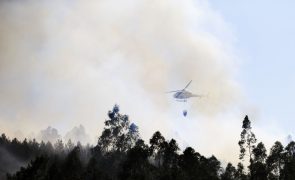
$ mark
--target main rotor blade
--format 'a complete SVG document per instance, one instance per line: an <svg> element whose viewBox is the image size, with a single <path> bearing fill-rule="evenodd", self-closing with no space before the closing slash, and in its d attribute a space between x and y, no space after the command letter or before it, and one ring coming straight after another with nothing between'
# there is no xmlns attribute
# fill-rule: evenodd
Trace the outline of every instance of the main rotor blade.
<svg viewBox="0 0 295 180"><path fill-rule="evenodd" d="M192 80L185 86L186 87L182 90L184 90L191 84Z"/></svg>

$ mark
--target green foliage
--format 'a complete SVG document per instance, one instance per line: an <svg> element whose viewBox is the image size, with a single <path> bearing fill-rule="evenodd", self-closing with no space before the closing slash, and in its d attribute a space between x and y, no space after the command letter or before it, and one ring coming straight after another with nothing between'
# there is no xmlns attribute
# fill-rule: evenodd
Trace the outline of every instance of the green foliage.
<svg viewBox="0 0 295 180"><path fill-rule="evenodd" d="M154 159L156 163L156 166L159 167L162 165L163 161L164 150L167 145L166 145L167 143L165 139L158 130L157 132L155 132L150 140L150 145L151 145L149 149L150 149L150 153L151 155Z"/></svg>
<svg viewBox="0 0 295 180"><path fill-rule="evenodd" d="M201 170L200 160L201 156L199 153L195 152L195 151L193 148L189 147L187 147L184 151L179 157L179 166L183 174L184 179L197 179L200 175L202 173Z"/></svg>
<svg viewBox="0 0 295 180"><path fill-rule="evenodd" d="M254 133L251 131L252 127L251 126L251 122L248 117L247 115L246 115L243 121L243 125L242 126L243 129L240 136L241 136L241 140L238 143L240 147L240 157L239 157L242 161L244 158L244 157L248 151L249 158L250 164L252 160L252 150L254 149L255 145L255 144L257 140Z"/></svg>
<svg viewBox="0 0 295 180"><path fill-rule="evenodd" d="M22 167L16 174L12 176L8 176L8 180L15 180L13 179L20 180L30 180L34 179L38 180L45 179L46 173L45 173L47 166L48 161L49 161L48 157L44 156L39 156L41 157L37 157L34 161L31 161L27 167L28 168L24 168Z"/></svg>
<svg viewBox="0 0 295 180"><path fill-rule="evenodd" d="M284 148L282 144L280 142L276 141L274 145L271 147L269 156L268 156L266 161L268 172L268 179L273 180L282 179L283 175L281 173L284 166Z"/></svg>
<svg viewBox="0 0 295 180"><path fill-rule="evenodd" d="M80 159L80 147L76 146L67 156L64 161L63 168L64 170L62 171L63 175L64 176L65 176L69 179L75 180L79 180L83 171L83 167L82 163Z"/></svg>
<svg viewBox="0 0 295 180"><path fill-rule="evenodd" d="M257 144L257 145L253 150L252 154L254 155L254 158L252 162L249 167L251 175L251 179L256 180L267 180L267 171L266 167L265 160L267 156L266 154L266 150L264 144L261 142Z"/></svg>
<svg viewBox="0 0 295 180"><path fill-rule="evenodd" d="M103 132L99 139L98 144L102 149L104 153L116 151L121 152L125 152L133 146L139 137L139 135L138 130L135 129L130 127L129 117L127 115L123 115L119 113L119 105L114 105L113 110L108 112L108 117L111 119L106 120L105 123L105 127Z"/></svg>
<svg viewBox="0 0 295 180"><path fill-rule="evenodd" d="M159 131L155 132L147 145L139 136L138 127L130 122L128 116L119 113L119 107L115 106L108 114L109 119L105 121L105 127L100 137L96 146L82 146L79 142L76 146L69 140L65 145L60 139L53 145L49 142L44 142L38 143L34 140L25 140L21 142L15 138L12 141L3 134L0 138L0 152L5 152L17 159L28 160L26 167L21 167L16 173L7 175L7 180L99 180L187 180L295 180L295 142L291 142L284 148L280 142L275 142L274 146L270 149L270 153L268 157L264 145L261 141L255 146L256 140L255 136L251 131L251 123L247 115L244 120L242 128L241 139L239 142L240 150L240 158L243 160L245 155L249 155L250 162L248 171L244 169L244 165L240 163L235 167L229 162L224 170L221 167L220 161L214 156L206 158L192 148L188 146L181 154L177 143L175 139L166 140Z"/></svg>
<svg viewBox="0 0 295 180"><path fill-rule="evenodd" d="M247 180L248 178L244 171L244 167L242 163L238 163L237 168L236 175L235 176L237 180Z"/></svg>
<svg viewBox="0 0 295 180"><path fill-rule="evenodd" d="M221 176L221 180L235 180L236 178L236 176L237 172L235 167L230 163L228 163L226 167L225 171Z"/></svg>
<svg viewBox="0 0 295 180"><path fill-rule="evenodd" d="M254 155L254 160L252 161L256 162L259 162L264 163L265 161L266 156L267 158L266 149L263 143L261 142L259 143L258 143L256 147L253 150L252 154Z"/></svg>
<svg viewBox="0 0 295 180"><path fill-rule="evenodd" d="M285 148L284 156L284 160L285 164L283 169L282 172L281 176L282 176L284 180L291 180L295 179L295 142L293 141L289 143Z"/></svg>
<svg viewBox="0 0 295 180"><path fill-rule="evenodd" d="M149 151L148 146L143 143L145 142L141 139L137 141L135 146L128 151L127 154L126 160L122 163L122 167L118 177L120 179L127 180L132 180L143 179L141 180L148 179L152 179L153 166L149 163L148 159L149 155Z"/></svg>

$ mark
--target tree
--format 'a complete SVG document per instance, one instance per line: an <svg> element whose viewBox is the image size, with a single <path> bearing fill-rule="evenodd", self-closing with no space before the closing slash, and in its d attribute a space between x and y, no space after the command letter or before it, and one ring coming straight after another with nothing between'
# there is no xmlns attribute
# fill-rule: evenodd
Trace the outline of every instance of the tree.
<svg viewBox="0 0 295 180"><path fill-rule="evenodd" d="M257 140L254 133L251 130L251 122L248 117L247 115L246 115L243 121L242 129L243 127L243 129L240 136L241 136L241 140L238 143L240 147L240 154L239 158L242 160L244 160L244 157L248 151L249 158L249 161L251 165L252 159L252 150L254 149L255 145L255 144Z"/></svg>
<svg viewBox="0 0 295 180"><path fill-rule="evenodd" d="M66 179L77 180L81 179L82 170L83 168L82 163L79 156L80 150L80 149L77 145L68 155L65 160L64 164L63 165L62 176L66 177Z"/></svg>
<svg viewBox="0 0 295 180"><path fill-rule="evenodd" d="M139 139L140 141L139 130L138 126L133 123L131 123L131 126L130 124L129 129L127 134L127 138L129 142L128 145L129 145L128 149L129 149L134 146L137 142Z"/></svg>
<svg viewBox="0 0 295 180"><path fill-rule="evenodd" d="M62 178L61 167L61 163L57 156L53 156L55 157L51 157L51 161L53 161L49 164L48 168L49 167L46 173L46 178L44 179L49 180L63 179Z"/></svg>
<svg viewBox="0 0 295 180"><path fill-rule="evenodd" d="M148 160L149 155L149 151L148 147L144 142L144 141L140 139L136 143L136 145L127 152L127 157L125 161L123 162L121 172L119 176L119 178L124 180L127 179L132 180L143 179L151 179L152 174L151 171L152 168Z"/></svg>
<svg viewBox="0 0 295 180"><path fill-rule="evenodd" d="M4 146L9 143L9 140L4 133L3 133L0 138L0 145L3 146Z"/></svg>
<svg viewBox="0 0 295 180"><path fill-rule="evenodd" d="M69 139L65 146L67 150L67 152L69 152L73 150L75 146L72 142L71 139Z"/></svg>
<svg viewBox="0 0 295 180"><path fill-rule="evenodd" d="M285 148L284 157L285 167L284 165L283 171L281 175L283 176L283 179L288 180L294 180L295 178L295 142L293 141L291 141Z"/></svg>
<svg viewBox="0 0 295 180"><path fill-rule="evenodd" d="M200 159L201 155L194 150L193 148L189 147L187 147L179 157L179 162L178 160L179 166L183 174L183 179L199 179L200 177L201 172L200 171Z"/></svg>
<svg viewBox="0 0 295 180"><path fill-rule="evenodd" d="M253 152L254 158L254 162L259 162L264 163L267 156L266 151L266 149L263 143L261 141L260 144L259 142L255 148L254 147L252 154Z"/></svg>
<svg viewBox="0 0 295 180"><path fill-rule="evenodd" d="M210 176L210 179L214 180L215 179L219 179L219 177L221 170L220 161L218 161L216 157L213 154L210 158L209 157L207 162L208 162L207 168Z"/></svg>
<svg viewBox="0 0 295 180"><path fill-rule="evenodd" d="M110 152L112 151L125 152L133 146L139 137L138 131L138 127L134 124L128 125L130 124L128 115L123 115L119 113L119 105L114 105L113 110L108 112L109 119L105 121L105 127L99 139L98 144L101 148L102 148L103 152Z"/></svg>
<svg viewBox="0 0 295 180"><path fill-rule="evenodd" d="M108 177L104 171L103 173L103 169L100 168L100 163L97 158L93 157L89 160L89 161L86 167L86 171L84 175L85 179L94 180L108 179Z"/></svg>
<svg viewBox="0 0 295 180"><path fill-rule="evenodd" d="M49 141L48 141L45 146L46 153L48 153L49 154L54 152L54 149L52 143Z"/></svg>
<svg viewBox="0 0 295 180"><path fill-rule="evenodd" d="M173 139L172 139L168 142L164 141L161 145L160 143L160 152L159 156L161 157L162 161L161 165L159 168L159 178L162 179L181 179L179 176L178 159L179 156L177 152L178 152L179 148L177 142Z"/></svg>
<svg viewBox="0 0 295 180"><path fill-rule="evenodd" d="M103 170L110 178L115 179L119 171L120 165L122 161L126 158L126 154L128 150L132 148L135 144L139 137L138 127L133 123L130 125L129 117L126 115L120 114L118 105L115 105L112 110L108 112L108 119L104 122L105 124L104 130L99 138L97 146L94 151L98 150L97 154L101 153L103 157L102 160L104 162L101 167ZM100 160L96 159L98 161Z"/></svg>
<svg viewBox="0 0 295 180"><path fill-rule="evenodd" d="M47 164L49 160L48 157L44 156L39 156L41 157L38 157L34 160L31 161L26 168L24 168L22 167L16 174L12 175L8 175L7 178L9 180L22 180L41 179L45 179L46 174L46 170Z"/></svg>
<svg viewBox="0 0 295 180"><path fill-rule="evenodd" d="M200 156L200 170L199 170L201 179L219 180L220 179L221 169L220 163L216 158L216 157L212 155L211 157L207 158L203 156Z"/></svg>
<svg viewBox="0 0 295 180"><path fill-rule="evenodd" d="M235 176L237 180L247 180L248 178L244 171L244 167L242 163L238 163L237 168L236 175Z"/></svg>
<svg viewBox="0 0 295 180"><path fill-rule="evenodd" d="M251 130L251 123L246 115L243 124L243 129L239 143L241 152L240 157L243 161L246 155L249 156L250 165L249 166L250 173L246 176L243 164L239 163L236 168L229 162L223 172L220 161L213 155L210 157L205 157L200 154L190 147L186 148L181 155L179 149L177 142L173 139L167 141L159 131L155 132L150 140L150 146L146 145L139 137L138 127L134 124L130 124L128 116L120 114L118 105L113 108L108 114L109 119L105 121L105 127L95 147L83 146L80 142L74 147L70 140L65 146L61 140L55 142L54 149L51 143L29 141L25 140L21 142L15 138L10 141L4 134L0 138L0 150L6 154L17 158L28 157L33 160L26 166L22 168L14 174L6 176L9 179L35 179L48 180L59 179L63 180L70 179L86 179L97 180L101 179L110 180L135 180L139 179L148 180L154 179L159 180L173 179L174 180L189 180L193 179L206 180L264 180L268 179L295 180L295 142L291 142L285 149L278 141L271 149L270 154L267 158L265 146L262 142L256 145L256 139Z"/></svg>
<svg viewBox="0 0 295 180"><path fill-rule="evenodd" d="M156 132L155 132L150 140L150 153L153 158L154 158L157 166L160 167L162 164L163 159L164 149L167 143L165 140L165 139L159 131L158 131Z"/></svg>
<svg viewBox="0 0 295 180"><path fill-rule="evenodd" d="M249 167L250 169L250 179L253 180L267 180L267 172L266 167L265 160L267 156L266 154L266 150L264 145L261 141L260 143L258 143L256 147L253 149L252 153L254 156L254 158L252 162Z"/></svg>
<svg viewBox="0 0 295 180"><path fill-rule="evenodd" d="M252 152L255 147L255 144L257 140L254 133L252 131L251 122L248 117L247 115L246 115L243 121L242 129L243 129L240 135L241 138L239 142L238 143L240 147L240 152L239 159L243 161L244 161L246 155L249 157L249 161L250 167L253 162L252 155L253 155ZM251 169L250 171L250 178L251 176Z"/></svg>
<svg viewBox="0 0 295 180"><path fill-rule="evenodd" d="M178 166L177 165L178 156L177 152L179 149L177 142L173 139L171 139L169 143L165 143L166 147L164 147L164 152L163 163L166 168L170 168Z"/></svg>
<svg viewBox="0 0 295 180"><path fill-rule="evenodd" d="M64 145L61 139L58 139L56 143L54 144L54 148L57 153L64 153Z"/></svg>
<svg viewBox="0 0 295 180"><path fill-rule="evenodd" d="M281 179L281 172L284 165L284 155L283 157L284 148L282 144L278 141L276 141L274 145L271 148L269 156L268 156L266 161L268 172L268 179L273 180L277 180Z"/></svg>
<svg viewBox="0 0 295 180"><path fill-rule="evenodd" d="M226 167L225 171L221 176L221 180L235 180L236 178L236 172L237 174L236 169L231 163L228 163Z"/></svg>

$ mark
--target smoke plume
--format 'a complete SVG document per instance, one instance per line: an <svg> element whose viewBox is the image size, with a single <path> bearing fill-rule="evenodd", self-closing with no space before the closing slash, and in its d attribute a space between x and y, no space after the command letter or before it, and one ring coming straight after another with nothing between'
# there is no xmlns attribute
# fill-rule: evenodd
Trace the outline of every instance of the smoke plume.
<svg viewBox="0 0 295 180"><path fill-rule="evenodd" d="M44 141L45 143L49 141L49 142L54 143L59 139L61 139L61 135L58 132L58 130L49 126L47 129L43 130L41 130L37 137L38 140L40 141Z"/></svg>
<svg viewBox="0 0 295 180"><path fill-rule="evenodd" d="M211 8L207 1L199 0L127 0L121 1L117 0L63 1L54 0L48 1L13 1L5 0L0 2L0 125L2 132L14 132L19 129L25 133L36 132L42 127L52 126L57 128L63 137L74 125L83 124L93 139L99 135L102 130L107 111L116 103L120 104L122 112L128 114L133 122L139 126L141 134L146 140L157 130L168 136L176 132L191 145L202 144L202 138L193 133L200 126L206 124L205 128L214 128L212 120L217 119L222 119L222 114L239 101L240 95L239 85L235 79L238 62L233 51L234 35L222 17ZM188 90L196 94L208 94L208 98L195 99L186 104L175 102L171 95L164 92L171 90L182 89L189 80L194 80ZM188 118L184 122L181 114L184 107L188 109ZM189 129L190 135L183 128L190 128L180 123L190 124L195 129ZM208 140L213 139L213 135L205 133L201 136ZM222 135L225 130L218 131L217 128L209 132L216 132ZM211 153L215 152L213 147L208 148L202 147Z"/></svg>
<svg viewBox="0 0 295 180"><path fill-rule="evenodd" d="M79 142L83 144L86 144L90 142L90 138L88 134L86 134L85 129L83 125L78 126L80 127L74 127L71 131L67 132L64 138L66 143L67 142L70 140L74 143L75 143L75 144Z"/></svg>

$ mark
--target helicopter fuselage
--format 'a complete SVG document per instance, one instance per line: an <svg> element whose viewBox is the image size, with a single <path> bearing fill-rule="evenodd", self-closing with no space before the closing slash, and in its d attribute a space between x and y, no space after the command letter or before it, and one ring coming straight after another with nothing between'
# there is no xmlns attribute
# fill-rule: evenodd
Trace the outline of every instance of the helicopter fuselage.
<svg viewBox="0 0 295 180"><path fill-rule="evenodd" d="M188 91L184 90L177 92L172 96L176 99L187 99L191 97L197 97L197 95L195 95Z"/></svg>

